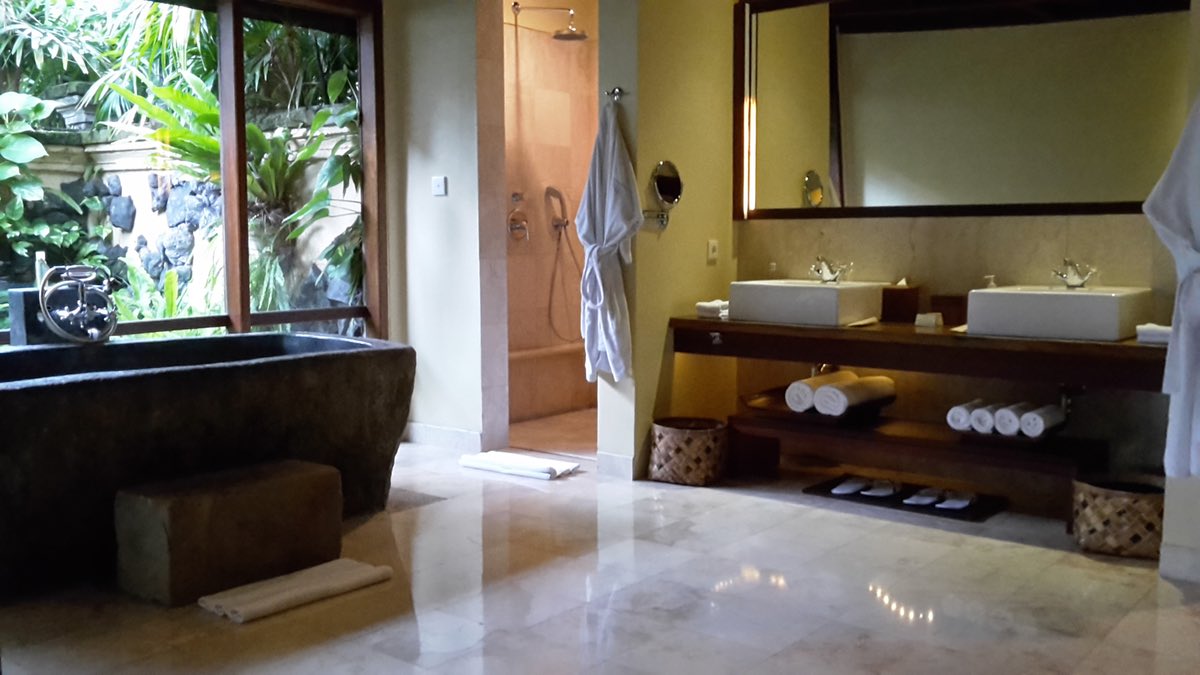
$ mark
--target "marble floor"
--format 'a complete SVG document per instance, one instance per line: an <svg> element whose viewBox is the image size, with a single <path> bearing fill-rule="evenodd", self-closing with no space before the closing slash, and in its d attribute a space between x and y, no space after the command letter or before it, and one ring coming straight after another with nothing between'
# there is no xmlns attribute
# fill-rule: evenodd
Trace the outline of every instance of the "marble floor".
<svg viewBox="0 0 1200 675"><path fill-rule="evenodd" d="M393 484L407 495L393 510L346 524L344 555L395 568L394 580L246 625L235 625L192 606L166 610L101 589L76 588L0 605L0 670L6 675L33 673L489 673L554 674L563 673L972 673L1196 673L1200 667L1200 589L1163 582L1150 564L1076 554L1059 523L1002 513L984 524L946 522L799 495L795 483L706 489L608 479L589 471L551 483L459 468L455 452L406 444L401 448Z"/></svg>
<svg viewBox="0 0 1200 675"><path fill-rule="evenodd" d="M513 423L510 425L509 442L513 448L546 452L595 459L597 440L597 409L589 408L536 419Z"/></svg>

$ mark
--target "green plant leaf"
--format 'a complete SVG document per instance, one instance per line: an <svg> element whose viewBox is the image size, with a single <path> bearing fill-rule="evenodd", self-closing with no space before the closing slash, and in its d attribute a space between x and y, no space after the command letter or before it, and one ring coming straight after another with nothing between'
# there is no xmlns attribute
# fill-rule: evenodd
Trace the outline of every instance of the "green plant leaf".
<svg viewBox="0 0 1200 675"><path fill-rule="evenodd" d="M246 124L246 140L248 150L258 156L266 155L269 151L269 143L265 135L257 125L253 124Z"/></svg>
<svg viewBox="0 0 1200 675"><path fill-rule="evenodd" d="M11 179L21 173L21 167L15 164L3 161L0 161L0 181L6 181Z"/></svg>
<svg viewBox="0 0 1200 675"><path fill-rule="evenodd" d="M176 269L169 269L164 276L164 284L163 293L164 303L163 308L164 318L172 318L176 316L178 312L178 274Z"/></svg>
<svg viewBox="0 0 1200 675"><path fill-rule="evenodd" d="M8 182L7 185L15 196L26 201L41 201L44 197L44 191L40 180L30 177L23 177Z"/></svg>
<svg viewBox="0 0 1200 675"><path fill-rule="evenodd" d="M16 164L26 164L48 155L43 145L33 137L22 134L8 136L5 143L0 144L0 157Z"/></svg>
<svg viewBox="0 0 1200 675"><path fill-rule="evenodd" d="M5 208L4 215L11 221L18 221L23 218L25 210L23 200L18 197L12 196Z"/></svg>
<svg viewBox="0 0 1200 675"><path fill-rule="evenodd" d="M314 194L311 200L298 210L283 220L283 224L290 224L312 216L317 213L323 211L327 211L331 202L331 196L328 189L319 189Z"/></svg>
<svg viewBox="0 0 1200 675"><path fill-rule="evenodd" d="M345 89L348 82L348 73L344 68L336 72L331 75L327 84L327 95L329 103L336 103L340 98Z"/></svg>
<svg viewBox="0 0 1200 675"><path fill-rule="evenodd" d="M167 127L179 127L180 123L174 116L162 108L152 103L147 99L117 84L112 84L108 86L138 108L142 113L151 119Z"/></svg>
<svg viewBox="0 0 1200 675"><path fill-rule="evenodd" d="M177 109L193 113L195 115L206 115L219 114L219 110L199 99L176 89L169 87L152 87L151 90L156 96Z"/></svg>
<svg viewBox="0 0 1200 675"><path fill-rule="evenodd" d="M35 106L41 102L40 99L30 95L17 92L10 91L0 94L0 115L5 115L16 113L23 115L27 115L32 112Z"/></svg>

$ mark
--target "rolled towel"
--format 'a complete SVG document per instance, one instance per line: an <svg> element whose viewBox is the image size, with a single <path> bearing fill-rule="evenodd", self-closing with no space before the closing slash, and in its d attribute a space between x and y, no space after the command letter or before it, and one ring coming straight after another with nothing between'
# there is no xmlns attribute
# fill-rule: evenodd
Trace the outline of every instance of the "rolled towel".
<svg viewBox="0 0 1200 675"><path fill-rule="evenodd" d="M972 411L985 405L984 399L977 398L970 401L953 406L947 411L946 418L947 424L953 429L957 431L963 432L971 430L971 413Z"/></svg>
<svg viewBox="0 0 1200 675"><path fill-rule="evenodd" d="M1170 342L1171 326L1164 326L1151 323L1136 326L1137 341L1140 343L1151 344L1166 344Z"/></svg>
<svg viewBox="0 0 1200 675"><path fill-rule="evenodd" d="M1020 423L1021 432L1032 438L1038 438L1051 429L1065 422L1066 416L1060 405L1050 404L1025 413L1021 416Z"/></svg>
<svg viewBox="0 0 1200 675"><path fill-rule="evenodd" d="M818 388L814 395L814 405L821 414L836 416L844 415L850 407L868 402L895 396L894 380L885 376L869 376L846 382L824 385Z"/></svg>
<svg viewBox="0 0 1200 675"><path fill-rule="evenodd" d="M1019 434L1021 430L1021 425L1020 418L1024 413L1032 411L1036 409L1037 405L1027 402L1021 402L998 409L994 415L996 431L1005 436L1015 436Z"/></svg>
<svg viewBox="0 0 1200 675"><path fill-rule="evenodd" d="M855 380L859 377L851 371L836 371L829 373L815 376L792 382L785 391L785 401L789 409L795 412L805 412L814 406L815 391L822 386L829 384L837 384Z"/></svg>
<svg viewBox="0 0 1200 675"><path fill-rule="evenodd" d="M1005 404L998 403L984 406L973 410L970 417L971 427L975 432L982 434L989 434L993 432L995 424L995 420L994 416L997 411L1005 406Z"/></svg>
<svg viewBox="0 0 1200 675"><path fill-rule="evenodd" d="M697 302L695 306L697 316L703 318L720 318L722 311L728 311L728 301L717 299L716 300Z"/></svg>

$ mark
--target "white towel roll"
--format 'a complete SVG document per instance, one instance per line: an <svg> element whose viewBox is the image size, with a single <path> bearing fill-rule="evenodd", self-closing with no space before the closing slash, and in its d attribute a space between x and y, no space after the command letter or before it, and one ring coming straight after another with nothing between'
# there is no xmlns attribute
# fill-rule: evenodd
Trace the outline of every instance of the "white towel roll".
<svg viewBox="0 0 1200 675"><path fill-rule="evenodd" d="M859 377L851 371L837 371L815 376L792 382L785 391L785 401L789 409L795 412L805 412L814 406L815 391L822 385L843 383L855 380Z"/></svg>
<svg viewBox="0 0 1200 675"><path fill-rule="evenodd" d="M814 395L815 408L822 414L836 416L844 415L850 407L871 401L887 398L895 395L894 380L885 376L868 376L841 383L823 385L817 389Z"/></svg>
<svg viewBox="0 0 1200 675"><path fill-rule="evenodd" d="M998 409L994 415L995 421L995 429L1001 434L1007 436L1015 436L1019 434L1021 430L1021 424L1020 419L1023 414L1034 410L1038 407L1035 404L1027 402L1021 402Z"/></svg>
<svg viewBox="0 0 1200 675"><path fill-rule="evenodd" d="M695 305L697 316L701 318L719 318L723 311L727 312L728 308L728 301L717 299L698 302Z"/></svg>
<svg viewBox="0 0 1200 675"><path fill-rule="evenodd" d="M970 420L972 429L976 432L982 434L989 434L993 432L995 424L995 420L994 416L997 411L1005 406L1005 404L997 403L977 408L971 412Z"/></svg>
<svg viewBox="0 0 1200 675"><path fill-rule="evenodd" d="M1038 438L1051 429L1065 422L1066 416L1060 405L1050 404L1021 415L1020 424L1021 431L1027 436L1034 438Z"/></svg>
<svg viewBox="0 0 1200 675"><path fill-rule="evenodd" d="M1171 333L1171 325L1164 326L1151 323L1146 324L1141 324L1136 326L1137 342L1145 344L1169 344Z"/></svg>
<svg viewBox="0 0 1200 675"><path fill-rule="evenodd" d="M947 424L953 429L957 431L963 432L971 430L971 412L976 409L985 405L984 399L977 398L970 401L956 405L950 408L946 415Z"/></svg>

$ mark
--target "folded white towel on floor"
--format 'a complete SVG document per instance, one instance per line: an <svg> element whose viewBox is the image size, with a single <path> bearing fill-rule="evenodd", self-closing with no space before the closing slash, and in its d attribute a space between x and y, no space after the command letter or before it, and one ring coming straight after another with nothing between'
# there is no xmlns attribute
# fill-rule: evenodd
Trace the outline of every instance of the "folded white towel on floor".
<svg viewBox="0 0 1200 675"><path fill-rule="evenodd" d="M571 473L579 468L578 463L500 451L491 451L461 456L459 462L461 466L519 476L549 480Z"/></svg>
<svg viewBox="0 0 1200 675"><path fill-rule="evenodd" d="M970 401L956 405L950 408L946 415L947 424L953 429L957 431L963 432L971 430L971 413L972 411L985 405L984 399L977 398Z"/></svg>
<svg viewBox="0 0 1200 675"><path fill-rule="evenodd" d="M816 390L824 385L848 382L858 379L857 375L850 371L837 371L815 376L792 382L785 391L785 401L789 409L796 412L805 412L813 407Z"/></svg>
<svg viewBox="0 0 1200 675"><path fill-rule="evenodd" d="M697 302L695 306L697 316L701 318L721 318L722 312L728 313L728 301L717 299L715 300Z"/></svg>
<svg viewBox="0 0 1200 675"><path fill-rule="evenodd" d="M1006 404L997 403L991 404L974 409L971 413L971 427L975 432L983 434L989 434L993 432L995 425L994 414Z"/></svg>
<svg viewBox="0 0 1200 675"><path fill-rule="evenodd" d="M895 395L895 385L893 380L885 376L868 376L841 383L827 384L818 388L814 395L814 404L818 412L826 415L839 416L844 415L853 406L890 397Z"/></svg>
<svg viewBox="0 0 1200 675"><path fill-rule="evenodd" d="M1172 329L1171 326L1164 326L1152 323L1136 325L1137 342L1141 343L1152 344L1165 344L1169 343Z"/></svg>
<svg viewBox="0 0 1200 675"><path fill-rule="evenodd" d="M1048 431L1065 422L1066 416L1062 408L1057 405L1051 404L1025 413L1021 416L1020 425L1022 433L1029 437L1036 438L1041 436Z"/></svg>
<svg viewBox="0 0 1200 675"><path fill-rule="evenodd" d="M1021 432L1020 420L1022 414L1032 411L1038 407L1035 404L1027 402L1021 402L1012 405L1006 406L997 410L994 416L995 429L1001 434L1007 436L1016 436Z"/></svg>
<svg viewBox="0 0 1200 675"><path fill-rule="evenodd" d="M279 577L253 583L199 598L198 604L203 608L238 623L243 623L390 579L393 573L391 567L370 565L349 559L342 558Z"/></svg>

